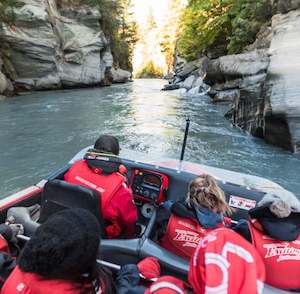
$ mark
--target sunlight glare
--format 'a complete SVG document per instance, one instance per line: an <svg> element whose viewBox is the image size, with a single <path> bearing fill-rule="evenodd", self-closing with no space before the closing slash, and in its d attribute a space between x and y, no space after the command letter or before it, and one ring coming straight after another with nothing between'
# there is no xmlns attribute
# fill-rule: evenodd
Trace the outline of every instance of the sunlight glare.
<svg viewBox="0 0 300 294"><path fill-rule="evenodd" d="M162 52L161 43L163 40L165 33L165 29L168 24L171 12L170 13L170 8L174 0L147 0L149 1L141 0L132 0L132 11L138 27L138 37L139 39L135 47L133 57L133 63L134 75L146 66L150 62L152 61L156 67L162 70L164 74L167 74L168 68L166 58ZM154 21L155 25L151 26L151 19ZM177 26L176 23L171 25ZM181 2L185 2L185 0Z"/></svg>

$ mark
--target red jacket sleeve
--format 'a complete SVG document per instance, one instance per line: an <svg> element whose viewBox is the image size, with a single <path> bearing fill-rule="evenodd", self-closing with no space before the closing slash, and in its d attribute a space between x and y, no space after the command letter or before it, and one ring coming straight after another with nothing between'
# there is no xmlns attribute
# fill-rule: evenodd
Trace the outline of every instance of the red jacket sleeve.
<svg viewBox="0 0 300 294"><path fill-rule="evenodd" d="M133 197L131 190L122 186L117 193L114 198L114 202L119 212L118 217L119 215L119 221L121 225L125 230L125 235L129 238L134 236L135 232L135 226L138 218L136 205L134 204Z"/></svg>

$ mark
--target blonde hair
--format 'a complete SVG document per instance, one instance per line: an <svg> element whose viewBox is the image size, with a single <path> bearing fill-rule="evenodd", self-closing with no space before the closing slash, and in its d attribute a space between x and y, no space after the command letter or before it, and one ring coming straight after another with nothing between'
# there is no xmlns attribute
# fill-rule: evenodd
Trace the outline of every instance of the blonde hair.
<svg viewBox="0 0 300 294"><path fill-rule="evenodd" d="M190 206L195 206L193 207L201 206L213 211L217 213L226 214L224 213L231 214L234 210L227 204L224 192L218 185L214 178L209 175L201 175L192 180L189 185L189 189L187 194L186 203Z"/></svg>

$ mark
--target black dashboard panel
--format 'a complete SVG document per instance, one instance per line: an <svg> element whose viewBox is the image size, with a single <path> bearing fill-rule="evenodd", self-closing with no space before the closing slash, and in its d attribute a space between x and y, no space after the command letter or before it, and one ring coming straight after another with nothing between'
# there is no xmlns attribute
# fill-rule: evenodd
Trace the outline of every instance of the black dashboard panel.
<svg viewBox="0 0 300 294"><path fill-rule="evenodd" d="M158 204L165 200L165 194L168 187L168 177L161 173L140 169L135 169L132 174L131 181L131 188L133 192L135 199L145 202L155 203Z"/></svg>

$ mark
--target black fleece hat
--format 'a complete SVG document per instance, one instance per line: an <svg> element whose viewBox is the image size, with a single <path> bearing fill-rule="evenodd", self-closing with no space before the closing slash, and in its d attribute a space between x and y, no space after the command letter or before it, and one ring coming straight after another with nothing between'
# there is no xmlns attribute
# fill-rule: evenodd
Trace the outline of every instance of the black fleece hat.
<svg viewBox="0 0 300 294"><path fill-rule="evenodd" d="M90 271L95 266L98 248L100 240L100 229L99 224L95 216L85 209L66 209L55 214L39 227L34 235L26 245L20 256L18 263L22 271L27 272L32 272L40 275L46 278L64 278L81 275Z"/></svg>
<svg viewBox="0 0 300 294"><path fill-rule="evenodd" d="M102 152L106 153L110 153L115 155L119 155L120 149L119 142L117 138L113 136L109 135L101 135L96 141L94 145L94 148Z"/></svg>

